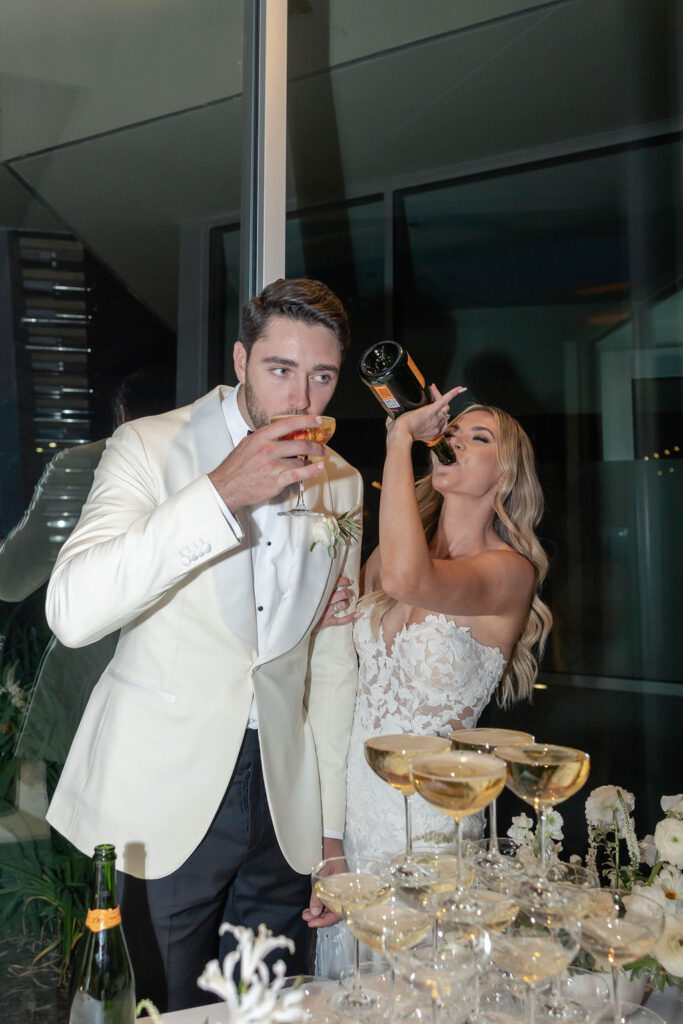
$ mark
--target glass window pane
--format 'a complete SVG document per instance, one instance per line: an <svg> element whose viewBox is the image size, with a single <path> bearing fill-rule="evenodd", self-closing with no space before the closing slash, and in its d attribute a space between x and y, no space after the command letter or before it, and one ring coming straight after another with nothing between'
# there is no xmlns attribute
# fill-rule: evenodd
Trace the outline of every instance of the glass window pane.
<svg viewBox="0 0 683 1024"><path fill-rule="evenodd" d="M182 233L187 225L220 212L225 217L240 206L240 149L243 4L240 0L126 4L65 1L55 5L6 5L0 14L0 449L0 870L2 937L0 952L0 1020L67 1022L67 982L71 947L84 922L86 858L47 826L45 814L87 700L113 653L118 633L82 648L66 649L51 636L44 615L46 581L59 548L77 521L106 440L120 420L159 412L176 405L176 353Z"/></svg>

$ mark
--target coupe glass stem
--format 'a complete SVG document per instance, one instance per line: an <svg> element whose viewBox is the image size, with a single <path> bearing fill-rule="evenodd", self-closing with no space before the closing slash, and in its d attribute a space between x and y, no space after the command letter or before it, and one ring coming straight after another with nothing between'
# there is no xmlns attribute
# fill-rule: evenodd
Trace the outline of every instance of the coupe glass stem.
<svg viewBox="0 0 683 1024"><path fill-rule="evenodd" d="M612 996L614 1013L614 1024L621 1024L622 1019L621 1010L621 998L619 990L619 986L618 967L612 965L610 974L611 976Z"/></svg>
<svg viewBox="0 0 683 1024"><path fill-rule="evenodd" d="M463 867L462 844L462 824L459 818L455 819L456 833L456 859L457 863L456 878L459 888L463 888Z"/></svg>
<svg viewBox="0 0 683 1024"><path fill-rule="evenodd" d="M411 804L412 793L404 793L405 819L406 847L406 859L410 859L413 851L412 828L412 802Z"/></svg>
<svg viewBox="0 0 683 1024"><path fill-rule="evenodd" d="M304 500L304 484L301 479L298 483L298 495L296 504L293 511L307 511L307 507ZM307 460L303 459L301 460L304 462Z"/></svg>
<svg viewBox="0 0 683 1024"><path fill-rule="evenodd" d="M546 874L546 852L545 841L546 819L546 813L544 805L539 805L537 810L539 845L539 852L540 872L543 878Z"/></svg>
<svg viewBox="0 0 683 1024"><path fill-rule="evenodd" d="M395 971L393 965L390 964L389 981L390 1016L390 1024L396 1024L395 990Z"/></svg>
<svg viewBox="0 0 683 1024"><path fill-rule="evenodd" d="M496 854L499 853L497 826L497 799L495 799L490 803L488 812L489 816L489 852Z"/></svg>
<svg viewBox="0 0 683 1024"><path fill-rule="evenodd" d="M354 939L353 979L352 992L352 996L358 996L361 991L360 975L359 952L360 943L358 939Z"/></svg>
<svg viewBox="0 0 683 1024"><path fill-rule="evenodd" d="M536 1001L534 988L531 986L527 986L527 1024L535 1024L535 1019Z"/></svg>

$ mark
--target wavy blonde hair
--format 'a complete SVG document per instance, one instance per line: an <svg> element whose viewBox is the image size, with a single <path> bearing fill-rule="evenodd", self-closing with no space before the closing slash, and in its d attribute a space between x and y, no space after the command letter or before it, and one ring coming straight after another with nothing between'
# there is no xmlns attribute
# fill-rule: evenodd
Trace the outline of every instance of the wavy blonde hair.
<svg viewBox="0 0 683 1024"><path fill-rule="evenodd" d="M543 510L543 496L536 472L533 448L527 434L513 417L499 408L485 405L470 405L460 415L478 410L488 413L495 419L499 463L503 472L493 498L494 530L502 540L527 559L533 565L535 576L535 589L526 623L514 647L498 689L497 700L501 706L507 707L523 699L531 699L539 664L552 623L552 614L539 595L539 590L548 570L548 558L533 530L540 521ZM444 497L433 488L430 473L415 484L418 507L428 544L435 534ZM362 604L371 605L370 623L373 634L378 637L382 616L398 602L380 589L363 597Z"/></svg>

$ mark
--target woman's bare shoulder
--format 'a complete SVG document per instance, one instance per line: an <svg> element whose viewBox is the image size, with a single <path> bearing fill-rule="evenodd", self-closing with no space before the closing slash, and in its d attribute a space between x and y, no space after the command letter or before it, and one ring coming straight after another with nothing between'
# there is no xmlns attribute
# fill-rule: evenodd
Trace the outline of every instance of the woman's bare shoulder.
<svg viewBox="0 0 683 1024"><path fill-rule="evenodd" d="M487 572L504 577L514 587L526 586L533 588L536 577L536 572L533 565L529 559L515 550L509 545L502 542L501 546L485 550L472 557L480 561L480 565L485 568Z"/></svg>

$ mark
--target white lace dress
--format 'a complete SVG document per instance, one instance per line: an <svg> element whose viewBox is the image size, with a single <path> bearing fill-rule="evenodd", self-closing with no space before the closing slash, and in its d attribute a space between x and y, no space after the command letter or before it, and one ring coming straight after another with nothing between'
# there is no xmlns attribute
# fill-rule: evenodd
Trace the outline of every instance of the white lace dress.
<svg viewBox="0 0 683 1024"><path fill-rule="evenodd" d="M370 629L370 609L364 608L354 626L354 640L359 659L359 681L348 759L347 782L347 810L344 849L351 856L391 857L405 846L405 820L403 796L376 776L365 761L364 741L374 735L406 732L448 735L455 727L473 728L503 675L506 662L501 650L482 645L471 636L469 630L441 614L429 614L423 622L406 625L396 636L388 653L382 633L375 640ZM416 795L412 799L413 842L418 846L454 841L453 821ZM345 926L339 925L319 931L316 958L316 974L336 977L339 967L349 963L347 943L344 939ZM483 814L465 821L462 834L474 838L483 833Z"/></svg>

